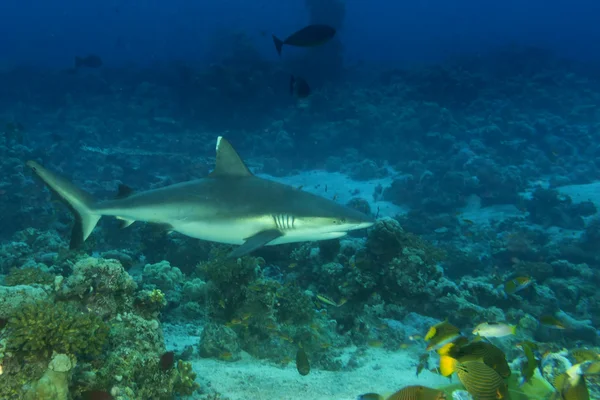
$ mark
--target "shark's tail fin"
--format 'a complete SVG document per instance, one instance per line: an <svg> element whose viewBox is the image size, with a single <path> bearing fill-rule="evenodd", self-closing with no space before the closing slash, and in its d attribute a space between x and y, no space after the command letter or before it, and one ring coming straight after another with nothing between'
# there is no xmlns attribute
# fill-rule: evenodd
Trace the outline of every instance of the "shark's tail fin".
<svg viewBox="0 0 600 400"><path fill-rule="evenodd" d="M94 212L93 208L94 200L89 194L80 189L64 178L46 169L35 161L28 161L27 166L31 168L36 175L40 177L52 193L68 206L73 213L75 218L75 224L72 231L70 246L71 249L76 248L81 246L91 233L101 217L101 215Z"/></svg>
<svg viewBox="0 0 600 400"><path fill-rule="evenodd" d="M274 35L272 35L273 41L277 51L278 55L281 56L282 48L282 47L284 44L285 43Z"/></svg>

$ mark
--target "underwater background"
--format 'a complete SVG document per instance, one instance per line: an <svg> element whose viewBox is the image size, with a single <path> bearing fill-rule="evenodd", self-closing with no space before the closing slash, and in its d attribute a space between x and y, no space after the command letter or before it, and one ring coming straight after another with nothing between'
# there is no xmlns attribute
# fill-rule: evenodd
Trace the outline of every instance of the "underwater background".
<svg viewBox="0 0 600 400"><path fill-rule="evenodd" d="M0 400L150 399L364 399L421 400L462 399L600 399L600 214L600 1L480 1L471 0L406 2L345 0L71 1L3 0L0 9ZM240 258L227 257L233 246L167 232L160 224L137 222L123 230L116 218L103 218L82 246L70 247L71 229L81 221L57 201L26 164L30 159L61 175L99 200L113 199L125 184L137 193L208 176L215 164L215 146L220 135L231 143L254 174L356 209L376 219L372 226L337 239L266 246ZM318 24L336 32L326 39L313 36L287 41L296 31ZM272 35L286 41L279 56Z"/></svg>

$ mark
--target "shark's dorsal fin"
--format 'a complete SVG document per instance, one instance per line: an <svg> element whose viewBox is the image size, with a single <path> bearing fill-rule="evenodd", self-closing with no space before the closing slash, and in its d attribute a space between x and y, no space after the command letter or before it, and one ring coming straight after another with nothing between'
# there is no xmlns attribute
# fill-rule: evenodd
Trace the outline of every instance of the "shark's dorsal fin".
<svg viewBox="0 0 600 400"><path fill-rule="evenodd" d="M252 174L246 166L238 154L228 141L221 136L219 136L217 140L216 151L216 161L214 170L208 175L211 177L243 177L252 176Z"/></svg>

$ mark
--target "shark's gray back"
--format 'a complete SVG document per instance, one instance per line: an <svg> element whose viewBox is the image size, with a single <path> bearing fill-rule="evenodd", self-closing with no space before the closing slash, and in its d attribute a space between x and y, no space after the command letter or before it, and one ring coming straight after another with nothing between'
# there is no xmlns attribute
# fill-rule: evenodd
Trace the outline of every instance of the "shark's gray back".
<svg viewBox="0 0 600 400"><path fill-rule="evenodd" d="M344 217L360 219L365 216L361 213L328 199L283 184L253 176L234 177L210 177L169 186L162 188L134 194L127 198L102 202L96 206L100 209L131 209L163 207L197 208L199 213L205 218L211 216L218 218L229 217L233 218L258 215L286 214L301 217L317 216L324 217Z"/></svg>

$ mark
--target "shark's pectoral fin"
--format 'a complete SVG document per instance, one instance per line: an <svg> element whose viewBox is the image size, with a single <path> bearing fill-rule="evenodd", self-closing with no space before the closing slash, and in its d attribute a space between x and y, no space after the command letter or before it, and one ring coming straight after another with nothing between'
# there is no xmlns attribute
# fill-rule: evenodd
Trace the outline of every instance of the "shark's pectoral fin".
<svg viewBox="0 0 600 400"><path fill-rule="evenodd" d="M253 251L266 245L270 242L284 235L278 230L272 229L274 230L268 230L262 231L250 237L246 238L244 243L240 246L230 253L228 257L233 258L241 257L250 253Z"/></svg>

